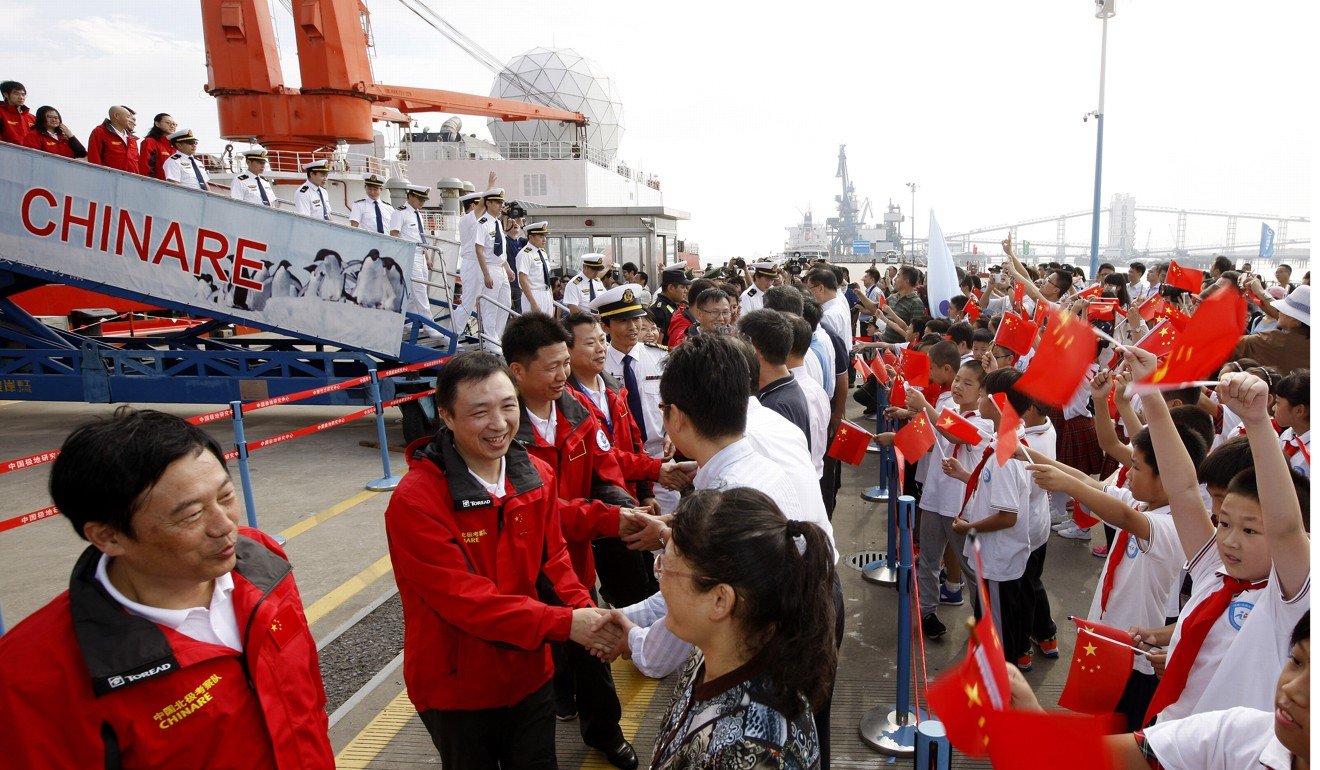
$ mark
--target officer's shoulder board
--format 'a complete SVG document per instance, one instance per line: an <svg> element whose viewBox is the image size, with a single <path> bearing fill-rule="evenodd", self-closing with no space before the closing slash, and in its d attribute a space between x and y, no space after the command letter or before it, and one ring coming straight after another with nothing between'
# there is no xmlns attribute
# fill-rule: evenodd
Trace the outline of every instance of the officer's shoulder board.
<svg viewBox="0 0 1320 770"><path fill-rule="evenodd" d="M354 200L354 204L362 203L367 201L369 199L365 198L363 198L355 201Z"/></svg>
<svg viewBox="0 0 1320 770"><path fill-rule="evenodd" d="M170 157L173 159L178 160L183 158L184 156L180 153L176 152Z"/></svg>
<svg viewBox="0 0 1320 770"><path fill-rule="evenodd" d="M308 191L309 187L309 185L304 185L299 188L299 192L303 192L304 193Z"/></svg>
<svg viewBox="0 0 1320 770"><path fill-rule="evenodd" d="M529 253L535 253L535 250L532 246L528 245L524 247L522 251Z"/></svg>
<svg viewBox="0 0 1320 770"><path fill-rule="evenodd" d="M643 342L644 346L650 348L663 352L667 352L667 348L664 347L652 342Z"/></svg>
<svg viewBox="0 0 1320 770"><path fill-rule="evenodd" d="M747 296L754 297L757 293L757 289L754 287L752 287L747 290Z"/></svg>
<svg viewBox="0 0 1320 770"><path fill-rule="evenodd" d="M405 210L405 206L401 206L403 205L399 206L396 209L401 211Z"/></svg>
<svg viewBox="0 0 1320 770"><path fill-rule="evenodd" d="M245 180L250 177L249 176L248 174L241 174L236 177L239 180Z"/></svg>
<svg viewBox="0 0 1320 770"><path fill-rule="evenodd" d="M478 220L478 221L483 224L487 222L487 217L483 217Z"/></svg>
<svg viewBox="0 0 1320 770"><path fill-rule="evenodd" d="M582 275L578 275L572 279L572 283L576 284L581 282L583 280L583 276Z"/></svg>

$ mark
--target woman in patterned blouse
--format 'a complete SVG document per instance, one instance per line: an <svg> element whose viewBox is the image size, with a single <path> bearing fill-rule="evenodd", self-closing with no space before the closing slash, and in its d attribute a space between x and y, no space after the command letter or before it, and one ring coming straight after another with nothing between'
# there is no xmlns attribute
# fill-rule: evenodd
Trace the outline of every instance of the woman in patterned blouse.
<svg viewBox="0 0 1320 770"><path fill-rule="evenodd" d="M832 552L824 533L813 524L787 520L770 498L755 489L700 490L682 502L672 524L672 535L654 565L669 612L667 622L672 633L697 647L686 664L658 737L651 768L786 768L808 770L820 767L819 744L811 712L825 703L837 660L833 637Z"/></svg>

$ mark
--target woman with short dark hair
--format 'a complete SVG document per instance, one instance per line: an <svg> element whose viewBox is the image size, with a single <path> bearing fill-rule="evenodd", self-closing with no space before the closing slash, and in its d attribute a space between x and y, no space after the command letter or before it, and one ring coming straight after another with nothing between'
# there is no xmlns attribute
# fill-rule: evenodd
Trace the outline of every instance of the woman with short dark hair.
<svg viewBox="0 0 1320 770"><path fill-rule="evenodd" d="M743 487L722 491L701 490L685 499L675 514L670 538L654 565L668 609L667 626L676 636L697 646L684 667L672 702L660 730L651 768L820 768L820 747L811 711L827 702L837 661L833 635L832 550L824 532L814 524L788 520L766 494Z"/></svg>
<svg viewBox="0 0 1320 770"><path fill-rule="evenodd" d="M36 112L33 126L24 139L24 144L28 147L69 158L86 158L87 152L82 143L62 121L60 113L53 106L41 106Z"/></svg>
<svg viewBox="0 0 1320 770"><path fill-rule="evenodd" d="M153 126L141 143L140 152L141 174L163 180L164 176L164 163L175 153L175 149L168 136L178 128L176 121L167 113L159 113L153 119Z"/></svg>

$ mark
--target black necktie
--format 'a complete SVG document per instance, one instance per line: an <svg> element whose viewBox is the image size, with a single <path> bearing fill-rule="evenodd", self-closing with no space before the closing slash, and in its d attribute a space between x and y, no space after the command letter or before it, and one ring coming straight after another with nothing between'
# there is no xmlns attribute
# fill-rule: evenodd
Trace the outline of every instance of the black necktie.
<svg viewBox="0 0 1320 770"><path fill-rule="evenodd" d="M317 187L317 193L322 207L323 219L325 221L329 221L328 212L322 188Z"/></svg>
<svg viewBox="0 0 1320 770"><path fill-rule="evenodd" d="M502 256L504 252L504 235L498 219L495 222L495 240L493 248L495 256Z"/></svg>
<svg viewBox="0 0 1320 770"><path fill-rule="evenodd" d="M207 185L204 179L201 171L194 157L188 156L191 163L199 189L203 190L207 190Z"/></svg>
<svg viewBox="0 0 1320 770"><path fill-rule="evenodd" d="M380 234L385 232L380 205L378 201L373 201L373 205L375 209L377 230Z"/></svg>
<svg viewBox="0 0 1320 770"><path fill-rule="evenodd" d="M630 355L625 355L623 359L624 369L624 383L627 390L627 401L635 423L639 429L643 442L647 441L647 436L640 395L640 390L633 364L635 359Z"/></svg>
<svg viewBox="0 0 1320 770"><path fill-rule="evenodd" d="M423 246L427 243L422 222L419 211L414 210L418 228L419 241Z"/></svg>
<svg viewBox="0 0 1320 770"><path fill-rule="evenodd" d="M550 278L546 256L543 250L537 248L537 253L540 258L543 277L543 282L546 289L550 289Z"/></svg>
<svg viewBox="0 0 1320 770"><path fill-rule="evenodd" d="M271 205L267 194L262 183L261 178L258 176L255 178L263 205L269 206Z"/></svg>
<svg viewBox="0 0 1320 770"><path fill-rule="evenodd" d="M594 301L596 297L596 293L594 287L595 279L588 278L589 296L590 300Z"/></svg>

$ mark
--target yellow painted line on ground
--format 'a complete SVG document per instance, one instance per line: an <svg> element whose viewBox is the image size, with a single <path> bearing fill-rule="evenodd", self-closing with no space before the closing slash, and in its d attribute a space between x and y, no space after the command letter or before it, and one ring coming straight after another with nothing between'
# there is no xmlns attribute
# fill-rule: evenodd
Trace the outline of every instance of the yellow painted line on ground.
<svg viewBox="0 0 1320 770"><path fill-rule="evenodd" d="M638 671L631 663L620 658L613 663L611 669L622 710L620 726L626 738L631 742L635 741L640 725L647 715L648 709L652 701L659 681L645 676ZM581 766L581 770L613 770L613 766L609 764L603 753L589 750ZM643 756L638 759L643 766L649 764L650 757Z"/></svg>
<svg viewBox="0 0 1320 770"><path fill-rule="evenodd" d="M363 590L376 580L392 570L391 558L386 555L324 596L305 608L305 615L309 625L313 624Z"/></svg>
<svg viewBox="0 0 1320 770"><path fill-rule="evenodd" d="M404 689L399 692L382 711L375 716L349 743L336 757L336 767L340 770L364 770L379 754L417 714Z"/></svg>
<svg viewBox="0 0 1320 770"><path fill-rule="evenodd" d="M287 540L291 539L336 516L379 494L377 491L365 490L312 516L293 525L277 534Z"/></svg>

